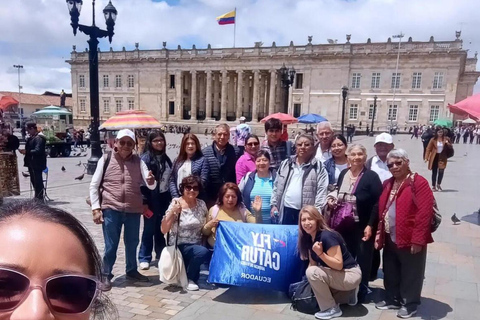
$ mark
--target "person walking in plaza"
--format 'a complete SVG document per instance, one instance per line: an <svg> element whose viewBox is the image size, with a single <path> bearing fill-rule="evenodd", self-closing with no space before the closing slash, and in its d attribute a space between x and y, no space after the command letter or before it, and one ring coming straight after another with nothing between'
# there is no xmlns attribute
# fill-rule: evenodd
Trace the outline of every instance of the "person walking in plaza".
<svg viewBox="0 0 480 320"><path fill-rule="evenodd" d="M442 191L441 184L444 176L444 172L446 168L449 152L453 151L453 146L449 138L444 136L444 131L442 128L438 128L435 133L435 136L431 139L427 148L424 160L428 163L428 169L432 171L432 191Z"/></svg>
<svg viewBox="0 0 480 320"><path fill-rule="evenodd" d="M239 155L243 155L243 154L245 150L245 146L247 137L252 133L252 131L249 125L245 123L247 119L243 116L242 115L239 119L240 124L235 128L235 135L236 145L239 151Z"/></svg>
<svg viewBox="0 0 480 320"><path fill-rule="evenodd" d="M329 228L324 218L316 208L312 206L305 206L300 210L298 245L298 249L301 259L310 263L306 271L307 280L310 284L321 311L315 314L315 319L330 319L342 316L342 311L338 305L347 303L350 305L355 306L358 302L356 293L362 278L362 273L360 268L355 260L349 252L345 243L341 235Z"/></svg>
<svg viewBox="0 0 480 320"><path fill-rule="evenodd" d="M178 247L182 255L186 270L188 281L188 285L186 289L190 291L195 291L199 290L198 283L201 265L208 262L211 256L211 252L206 247L202 245L202 231L205 226L214 226L214 221L207 224L207 217L208 211L205 202L198 197L202 190L202 185L200 177L196 175L190 175L183 178L180 187L181 196L173 198L166 212L161 224L161 232L168 235L168 241L170 245L174 244L176 238Z"/></svg>
<svg viewBox="0 0 480 320"><path fill-rule="evenodd" d="M240 190L235 183L227 182L220 188L216 205L209 209L208 220L202 231L204 235L208 237L207 241L210 247L213 249L216 241L216 231L219 221L227 221L247 223L256 223L257 221L256 216L260 215L261 209L261 199L257 198L256 199L251 206L254 211L254 215L245 207Z"/></svg>
<svg viewBox="0 0 480 320"><path fill-rule="evenodd" d="M402 149L394 149L387 156L388 166L393 176L384 183L384 188L379 200L379 222L375 240L375 247L379 250L383 248L383 264L385 295L384 300L376 304L376 308L381 310L394 309L399 309L397 316L401 318L409 318L416 314L420 301L425 271L427 251L427 244L432 243L433 239L431 233L431 223L433 216L434 197L426 179L418 174L411 172L408 154Z"/></svg>
<svg viewBox="0 0 480 320"><path fill-rule="evenodd" d="M268 152L261 150L255 156L255 161L256 169L252 172L248 172L242 179L239 184L239 188L246 207L250 211L252 211L252 205L259 196L261 200L261 214L255 218L257 218L257 223L269 224L273 222L276 223L275 218L270 217L270 201L273 190L273 186L276 176L276 171L270 168L270 156Z"/></svg>
<svg viewBox="0 0 480 320"><path fill-rule="evenodd" d="M25 144L25 149L20 151L20 153L25 155L24 160L24 166L28 168L31 184L34 188L35 198L44 202L44 195L43 172L47 167L47 157L45 149L46 143L46 137L38 133L37 124L33 122L26 123L26 129L29 136Z"/></svg>
<svg viewBox="0 0 480 320"><path fill-rule="evenodd" d="M235 167L236 175L236 181L238 185L242 179L246 174L255 170L256 169L255 162L255 158L257 153L259 149L260 143L259 137L250 133L245 140L245 150L246 152L241 155L237 162Z"/></svg>
<svg viewBox="0 0 480 320"><path fill-rule="evenodd" d="M316 152L316 158L323 164L327 160L332 157L330 149L333 138L334 132L332 128L331 123L327 121L323 121L318 124L316 132L318 141L319 141L318 146Z"/></svg>
<svg viewBox="0 0 480 320"><path fill-rule="evenodd" d="M236 183L236 178L235 167L238 156L238 149L234 147L229 143L230 131L228 124L220 124L215 127L214 138L212 145L205 147L202 151L209 168L208 188L206 193L207 197L207 206L211 208L217 199L219 191L223 184L227 182Z"/></svg>
<svg viewBox="0 0 480 320"><path fill-rule="evenodd" d="M469 132L467 127L463 126L462 125L461 134L461 135L463 139L463 144L466 144L469 136Z"/></svg>
<svg viewBox="0 0 480 320"><path fill-rule="evenodd" d="M264 129L265 127L266 138L262 144L261 149L268 152L271 160L270 165L271 169L278 169L282 161L291 156L294 151L294 145L289 141L282 141L281 138L283 126L280 120L275 118L271 118L265 122Z"/></svg>
<svg viewBox="0 0 480 320"><path fill-rule="evenodd" d="M434 131L430 126L428 127L427 127L425 131L422 133L421 138L423 146L423 158L425 158L425 156L426 150L430 141L434 136Z"/></svg>
<svg viewBox="0 0 480 320"><path fill-rule="evenodd" d="M130 130L124 129L119 131L116 137L114 151L100 158L90 184L90 195L93 219L96 224L101 224L105 243L105 251L103 259L104 273L107 278L107 285L111 286L110 282L114 276L112 272L117 256L117 251L123 225L124 234L126 269L126 278L137 281L149 281L147 277L138 272L136 254L139 241L140 217L143 211L143 202L141 187L144 183L151 190L155 190L157 183L153 174L141 158L132 152L135 146L135 134ZM105 161L107 165L104 170Z"/></svg>
<svg viewBox="0 0 480 320"><path fill-rule="evenodd" d="M171 197L169 189L169 180L173 165L171 160L166 153L166 140L164 134L160 131L151 131L146 138L145 151L141 158L155 177L157 186L153 191L143 185L141 189L144 199L144 208L143 215L144 227L138 257L141 270L146 270L150 268L150 264L153 259L152 252L154 249L156 256L156 260L158 260L162 251L165 246L165 241L160 229L160 225L166 210L171 201Z"/></svg>
<svg viewBox="0 0 480 320"><path fill-rule="evenodd" d="M375 227L376 229L378 218L378 208L377 203L382 191L382 184L377 174L373 170L368 170L365 166L367 155L365 147L359 144L349 145L347 152L350 168L343 171L340 175L338 181L338 190L329 194L327 198L328 207L325 213L332 218L335 213L334 209L342 202L348 202L354 205L354 209L355 221L354 225L337 230L344 238L349 251L358 262L362 271L362 284L358 293L359 299L362 303L369 291L368 286L373 256Z"/></svg>
<svg viewBox="0 0 480 320"><path fill-rule="evenodd" d="M340 134L333 136L331 145L330 150L332 157L325 161L324 165L329 177L329 190L333 190L335 187L339 176L342 171L348 167L348 161L346 153L347 147L347 142L344 136Z"/></svg>
<svg viewBox="0 0 480 320"><path fill-rule="evenodd" d="M195 134L188 133L183 136L180 146L179 153L173 164L172 171L170 177L169 188L171 196L175 198L180 197L180 185L183 179L184 178L190 175L196 175L201 178L202 190L207 188L209 176L209 167L205 157L203 155L199 139ZM200 198L205 198L205 194L201 193Z"/></svg>
<svg viewBox="0 0 480 320"><path fill-rule="evenodd" d="M353 125L349 124L346 129L347 135L347 142L352 142L354 133L354 129Z"/></svg>
<svg viewBox="0 0 480 320"><path fill-rule="evenodd" d="M301 208L305 205L314 205L320 211L325 206L328 187L328 174L323 165L315 156L314 140L312 136L307 134L301 134L296 140L295 144L296 154L284 160L281 164L276 177L270 203L271 207L271 216L273 219L278 212L280 224L293 225L298 224L299 213Z"/></svg>

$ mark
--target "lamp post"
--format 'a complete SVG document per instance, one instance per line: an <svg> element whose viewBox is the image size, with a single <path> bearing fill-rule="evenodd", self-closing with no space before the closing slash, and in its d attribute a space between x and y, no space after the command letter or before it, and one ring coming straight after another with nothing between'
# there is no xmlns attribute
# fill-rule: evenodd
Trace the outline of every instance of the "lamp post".
<svg viewBox="0 0 480 320"><path fill-rule="evenodd" d="M20 74L20 70L23 69L23 65L13 65L14 68L17 68L18 72L18 87L19 99L18 110L19 114L20 128L22 129L23 127L23 115L21 111L21 89ZM25 138L22 133L22 139L24 139ZM25 132L22 130L21 130L21 132Z"/></svg>
<svg viewBox="0 0 480 320"><path fill-rule="evenodd" d="M91 1L93 10L92 17L92 26L82 25L78 23L83 0L66 0L67 5L70 13L72 26L74 35L76 35L78 29L82 32L90 37L88 41L89 47L89 65L90 87L90 96L91 130L91 156L88 161L87 170L87 174L94 174L99 159L102 155L99 136L99 94L98 71L98 39L108 37L111 44L113 33L117 11L110 1L103 11L107 27L106 31L98 28L95 24L95 0Z"/></svg>
<svg viewBox="0 0 480 320"><path fill-rule="evenodd" d="M398 72L399 62L400 53L401 45L401 41L404 36L405 35L401 32L400 34L391 36L394 38L398 38L399 39L397 55L394 84L393 89L393 94L392 107L395 105L395 98L397 83ZM392 108L392 113L390 115L390 134L394 133L393 132L393 110ZM397 105L397 109L398 111L398 107Z"/></svg>
<svg viewBox="0 0 480 320"><path fill-rule="evenodd" d="M291 85L293 85L295 78L296 71L293 67L290 69L286 68L285 64L283 64L279 71L280 71L281 79L281 84L284 89L284 113L288 113L288 107L289 89Z"/></svg>
<svg viewBox="0 0 480 320"><path fill-rule="evenodd" d="M377 100L378 98L376 94L374 97L374 99L373 112L371 125L371 129L370 136L373 136L374 134L374 124L376 113L377 104Z"/></svg>
<svg viewBox="0 0 480 320"><path fill-rule="evenodd" d="M342 108L341 125L341 134L344 135L344 128L345 116L346 100L348 93L348 88L347 86L343 86L342 89L342 97L343 99L342 104Z"/></svg>

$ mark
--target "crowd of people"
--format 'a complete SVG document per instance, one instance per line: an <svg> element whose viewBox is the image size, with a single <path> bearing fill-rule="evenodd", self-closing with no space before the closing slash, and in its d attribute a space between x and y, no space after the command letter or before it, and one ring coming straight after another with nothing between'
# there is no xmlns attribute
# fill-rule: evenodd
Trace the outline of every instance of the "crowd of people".
<svg viewBox="0 0 480 320"><path fill-rule="evenodd" d="M146 270L158 259L166 246L176 243L182 255L188 280L187 290L197 291L201 265L208 264L215 246L217 227L221 221L269 224L298 225L298 250L300 258L306 261L303 273L313 289L320 310L315 316L319 319L329 319L343 315L339 305L364 303L371 292L367 284L376 277L380 262L380 250L383 249L383 270L385 282L385 299L375 305L379 309L397 309L397 317L408 318L415 314L420 301L426 262L427 245L433 241L431 227L434 199L432 191L440 190L450 143L439 128L426 147L425 159L435 176L431 189L426 179L411 170L408 154L402 149L395 148L391 134L377 134L375 141L375 155L368 157L366 149L362 144L349 144L343 135L335 135L330 123L326 121L318 124L315 137L309 134L299 134L293 143L282 138L284 127L279 119L271 119L265 122L265 138L263 142L245 126L235 131L236 145L230 143L231 130L227 124L216 125L213 134L213 143L203 148L195 134L187 133L183 135L177 159L170 159L166 152L167 140L161 129L148 132L143 155L134 153L135 135L129 129L119 130L115 140L114 149L100 158L90 185L90 199L94 223L101 224L105 243L103 263L100 262L91 240L69 215L60 210L24 203L1 211L0 221L7 219L14 225L20 217L65 233L65 241L70 241L81 248L70 260L67 254L60 259L52 253L57 268L77 270L84 282L91 281L90 296L80 296L84 304L80 307L71 302L68 313L81 313L91 309L97 293L111 288L118 247L123 228L126 262L126 277L135 281L150 281L137 270ZM0 273L6 277L29 279L37 274L0 267ZM8 304L13 309L23 302L20 298ZM80 260L78 267L62 266ZM143 234L140 239L140 220L144 220ZM67 227L62 227L60 219L69 219ZM55 303L48 300L48 308L58 308ZM88 295L80 287L76 295ZM60 247L70 245L66 242L55 244ZM29 290L27 286L20 290L23 295ZM67 249L59 247L58 256ZM21 214L26 210L32 214Z"/></svg>

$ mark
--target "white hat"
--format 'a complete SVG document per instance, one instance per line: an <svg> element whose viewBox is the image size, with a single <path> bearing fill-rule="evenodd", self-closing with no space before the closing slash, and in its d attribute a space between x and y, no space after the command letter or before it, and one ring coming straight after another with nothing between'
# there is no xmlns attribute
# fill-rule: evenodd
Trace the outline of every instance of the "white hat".
<svg viewBox="0 0 480 320"><path fill-rule="evenodd" d="M127 137L131 138L135 143L135 135L131 130L127 129L121 129L117 134L116 139L119 140L124 137Z"/></svg>
<svg viewBox="0 0 480 320"><path fill-rule="evenodd" d="M387 133L382 133L378 135L377 135L375 139L375 146L378 142L379 143L393 144L393 139L391 135Z"/></svg>
<svg viewBox="0 0 480 320"><path fill-rule="evenodd" d="M242 116L239 118L239 121L246 121L246 117Z"/></svg>

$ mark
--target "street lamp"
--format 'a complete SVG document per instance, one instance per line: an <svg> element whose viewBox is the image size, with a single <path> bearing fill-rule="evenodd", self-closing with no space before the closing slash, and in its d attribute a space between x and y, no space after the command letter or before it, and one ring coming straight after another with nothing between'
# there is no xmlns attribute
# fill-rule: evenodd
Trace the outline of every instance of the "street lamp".
<svg viewBox="0 0 480 320"><path fill-rule="evenodd" d="M346 100L348 93L348 87L344 85L342 88L342 96L343 100L342 103L342 107L341 126L341 134L344 135L344 128L345 116Z"/></svg>
<svg viewBox="0 0 480 320"><path fill-rule="evenodd" d="M21 89L20 74L20 70L23 69L23 65L13 65L14 68L17 68L18 72L18 86L19 98L18 111L19 115L20 127L22 129L23 127L23 123L22 119L23 115L21 111ZM23 130L20 131L22 132L22 139L24 139L25 138L23 132L25 131Z"/></svg>
<svg viewBox="0 0 480 320"><path fill-rule="evenodd" d="M397 85L398 73L399 61L401 45L401 41L404 36L405 35L401 32L400 34L391 36L394 38L398 38L399 39L397 55L394 84L393 89L393 96L392 107L395 106L395 97ZM393 132L393 108L390 115L390 134L394 133ZM397 105L397 109L398 111L398 107Z"/></svg>
<svg viewBox="0 0 480 320"><path fill-rule="evenodd" d="M293 67L290 69L286 68L285 64L283 64L283 65L280 69L281 80L281 84L284 89L284 112L288 114L288 107L289 87L294 83L296 71Z"/></svg>
<svg viewBox="0 0 480 320"><path fill-rule="evenodd" d="M370 136L373 136L374 134L374 122L376 114L377 102L377 100L378 98L376 94L374 97L374 99L373 112L371 125Z"/></svg>
<svg viewBox="0 0 480 320"><path fill-rule="evenodd" d="M82 32L90 37L88 41L89 47L90 98L91 128L91 157L88 161L87 170L87 174L93 175L95 171L99 159L102 155L99 136L99 94L98 71L98 39L108 37L110 44L114 33L114 26L117 15L117 11L110 1L103 11L107 27L107 31L98 28L95 24L95 0L91 1L93 10L92 17L92 26L88 26L79 24L79 18L83 2L83 0L66 0L67 6L69 10L71 18L71 25L75 36L78 28Z"/></svg>

